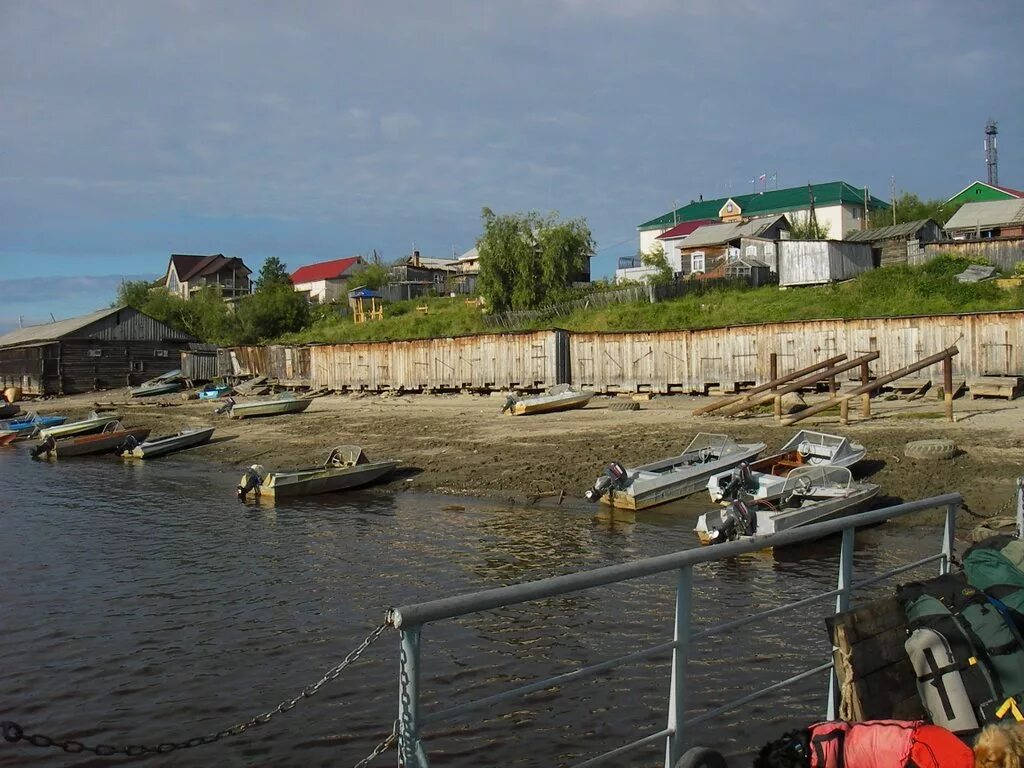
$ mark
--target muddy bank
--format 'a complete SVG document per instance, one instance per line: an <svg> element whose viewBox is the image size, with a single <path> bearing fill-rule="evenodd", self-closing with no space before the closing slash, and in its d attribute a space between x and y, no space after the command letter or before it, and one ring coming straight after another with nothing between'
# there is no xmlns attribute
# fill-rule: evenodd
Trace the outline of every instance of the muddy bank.
<svg viewBox="0 0 1024 768"><path fill-rule="evenodd" d="M640 411L610 411L611 398L596 397L585 410L515 418L500 414L503 396L357 395L319 397L300 415L234 420L213 414L217 402L184 401L177 395L137 402L106 392L42 401L31 406L40 412L82 416L98 402L117 405L127 426L149 426L156 436L205 425L217 425L214 442L193 451L192 456L239 469L257 462L271 469L317 464L333 446L346 443L360 444L371 457L401 459L402 469L386 488L501 498L521 503L541 494L564 493L569 500L579 499L608 460L616 459L630 465L678 454L697 431L723 432L738 438L767 442L769 451L779 448L799 427L778 427L769 415L737 419L690 416L690 412L708 398L664 397L642 402ZM1009 514L1015 478L1024 471L1024 406L1002 400L956 400L956 423L941 420L941 403L934 401L882 401L873 402L874 419L841 427L836 414L823 414L799 425L843 434L865 444L869 456L854 473L880 485L886 501L908 500L958 490L977 515ZM951 436L964 451L951 461L913 461L902 456L907 440ZM963 514L960 525L970 528L977 520ZM904 519L909 525L925 521L920 517Z"/></svg>

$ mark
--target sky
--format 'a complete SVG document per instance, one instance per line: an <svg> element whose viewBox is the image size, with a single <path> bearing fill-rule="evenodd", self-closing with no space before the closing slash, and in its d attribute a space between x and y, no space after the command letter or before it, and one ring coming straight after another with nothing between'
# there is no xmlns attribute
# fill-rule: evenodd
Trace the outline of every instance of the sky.
<svg viewBox="0 0 1024 768"><path fill-rule="evenodd" d="M254 271L271 255L290 267L377 250L387 262L417 250L441 258L470 249L479 235L482 206L501 212L540 211L587 219L597 242L594 276L611 275L618 257L636 253L638 224L695 199L749 192L753 177L777 174L780 187L844 180L887 199L891 185L927 198L947 198L984 174L983 127L989 117L998 121L1000 184L1024 188L1024 2L992 0L981 5L943 0L772 0L482 0L262 3L195 0L58 1L0 0L0 330L87 312L110 304L121 280L160 277L171 253L239 255Z"/></svg>

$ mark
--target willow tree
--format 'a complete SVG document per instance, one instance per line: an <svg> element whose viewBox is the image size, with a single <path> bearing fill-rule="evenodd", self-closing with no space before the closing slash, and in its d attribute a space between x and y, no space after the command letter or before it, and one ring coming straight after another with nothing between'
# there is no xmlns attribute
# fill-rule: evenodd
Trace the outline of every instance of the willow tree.
<svg viewBox="0 0 1024 768"><path fill-rule="evenodd" d="M584 218L561 221L555 213L542 216L536 213L498 215L488 208L484 208L482 214L484 231L477 243L480 270L479 279L480 292L492 310L498 312L514 309L528 309L564 299L570 291L572 278L586 270L587 261L594 251L594 240Z"/></svg>

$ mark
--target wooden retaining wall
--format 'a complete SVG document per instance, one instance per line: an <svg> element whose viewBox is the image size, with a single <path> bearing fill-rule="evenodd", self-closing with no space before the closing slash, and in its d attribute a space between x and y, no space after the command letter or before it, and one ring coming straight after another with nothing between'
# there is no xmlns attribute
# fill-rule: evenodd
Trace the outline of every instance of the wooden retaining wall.
<svg viewBox="0 0 1024 768"><path fill-rule="evenodd" d="M873 376L889 373L956 343L961 353L953 359L954 377L965 378L983 375L1024 375L1024 312L996 312L971 314L872 319L807 321L685 331L601 333L572 333L570 339L571 383L600 391L705 392L714 385L732 391L741 385L770 380L770 355L777 352L779 376L819 360L846 352L851 358L875 350L881 353L870 369ZM941 377L941 365L920 374Z"/></svg>
<svg viewBox="0 0 1024 768"><path fill-rule="evenodd" d="M729 390L770 380L770 354L777 353L779 376L841 352L853 357L877 350L881 355L869 368L878 377L957 343L960 354L953 359L954 377L964 380L983 375L1024 376L1024 312L992 312L988 313L846 320L836 319L679 331L575 333L558 330L402 341L303 346L237 347L218 351L219 375L249 376L262 374L289 384L340 391L400 389L418 391L473 389L494 390L514 388L539 390L565 381L602 392L700 393L717 386ZM940 364L920 374L941 378ZM851 371L848 378L858 378L859 371Z"/></svg>

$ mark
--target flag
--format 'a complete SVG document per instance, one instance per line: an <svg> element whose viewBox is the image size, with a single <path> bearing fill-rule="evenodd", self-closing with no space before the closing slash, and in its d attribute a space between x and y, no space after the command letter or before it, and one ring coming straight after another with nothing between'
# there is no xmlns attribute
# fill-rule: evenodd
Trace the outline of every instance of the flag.
<svg viewBox="0 0 1024 768"><path fill-rule="evenodd" d="M773 173L771 177L771 181L773 182L777 181L777 173Z"/></svg>
<svg viewBox="0 0 1024 768"><path fill-rule="evenodd" d="M767 177L766 174L762 173L758 178L759 181L765 181Z"/></svg>

